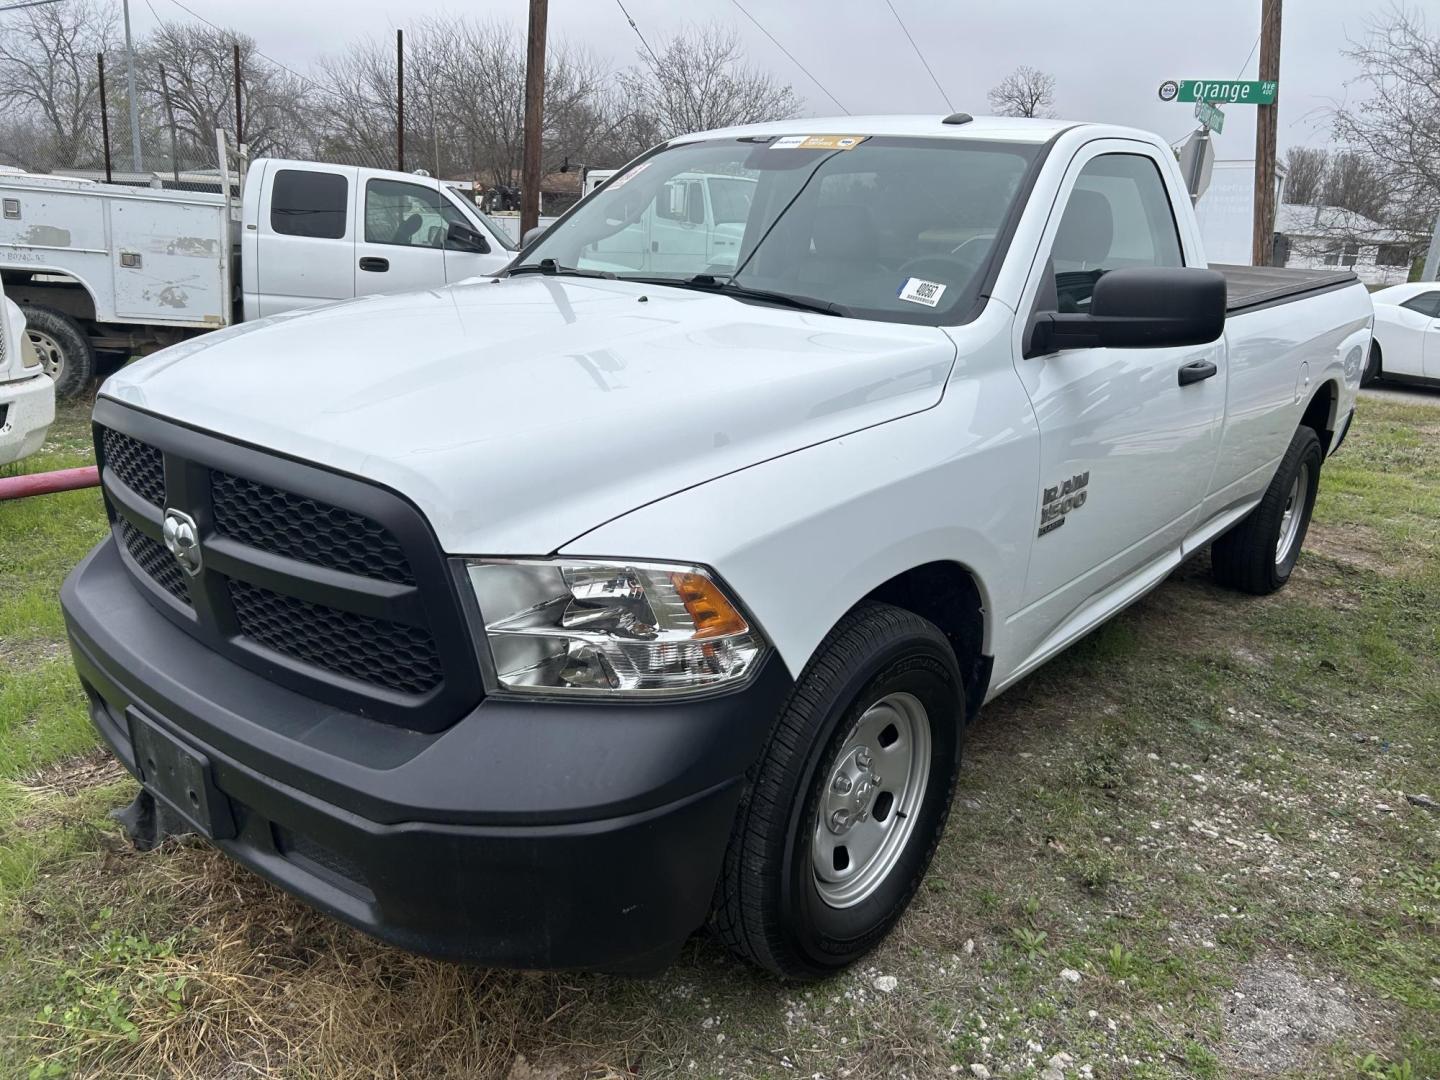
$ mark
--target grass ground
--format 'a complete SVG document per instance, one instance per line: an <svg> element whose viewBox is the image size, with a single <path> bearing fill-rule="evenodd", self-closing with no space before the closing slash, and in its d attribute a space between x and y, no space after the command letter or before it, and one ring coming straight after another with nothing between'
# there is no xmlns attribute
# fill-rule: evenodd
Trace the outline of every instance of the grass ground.
<svg viewBox="0 0 1440 1080"><path fill-rule="evenodd" d="M1203 559L990 706L971 734L956 810L931 875L897 933L859 969L812 988L777 985L698 936L672 971L652 980L465 970L396 953L309 911L197 842L173 842L151 855L132 852L105 812L131 798L135 785L95 748L67 660L55 597L62 575L104 531L95 491L0 506L0 1076L353 1077L888 1076L1189 1077L1440 1077L1440 812L1419 796L1440 797L1440 410L1365 399L1345 451L1326 467L1310 541L1289 587L1270 599L1241 598L1210 585ZM67 413L35 469L83 463L88 433L83 413Z"/></svg>

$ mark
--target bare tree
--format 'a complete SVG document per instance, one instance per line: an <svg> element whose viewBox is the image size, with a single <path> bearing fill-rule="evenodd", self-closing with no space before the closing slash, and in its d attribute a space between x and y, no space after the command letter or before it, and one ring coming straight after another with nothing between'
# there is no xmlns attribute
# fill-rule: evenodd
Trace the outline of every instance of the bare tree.
<svg viewBox="0 0 1440 1080"><path fill-rule="evenodd" d="M639 130L658 135L657 141L680 134L791 117L800 112L801 100L790 85L779 82L774 76L745 62L745 51L735 30L716 24L687 28L662 45L656 54L644 49L638 53L639 63L617 75L617 88L625 104L617 118L632 138Z"/></svg>
<svg viewBox="0 0 1440 1080"><path fill-rule="evenodd" d="M991 108L996 115L1018 117L1049 117L1053 115L1055 80L1053 76L1031 67L1022 65L986 94Z"/></svg>
<svg viewBox="0 0 1440 1080"><path fill-rule="evenodd" d="M1319 203L1330 162L1330 155L1327 150L1307 147L1291 147L1286 154L1284 191L1286 203L1312 205Z"/></svg>
<svg viewBox="0 0 1440 1080"><path fill-rule="evenodd" d="M1368 92L1364 101L1335 109L1333 116L1336 137L1364 155L1386 173L1393 185L1392 206L1380 215L1387 222L1414 230L1427 229L1440 209L1440 33L1430 28L1421 14L1397 5L1368 23L1364 39L1352 42L1346 54L1362 72L1353 83Z"/></svg>
<svg viewBox="0 0 1440 1080"><path fill-rule="evenodd" d="M159 69L163 65L174 111L180 152L192 164L213 162L216 129L234 130L234 46L240 47L243 136L253 155L294 156L307 149L306 118L310 88L304 80L259 56L254 40L243 34L198 24L161 23L143 45L141 72L150 101L159 102L162 91Z"/></svg>
<svg viewBox="0 0 1440 1080"><path fill-rule="evenodd" d="M8 127L17 139L22 131L30 136L14 146L3 148L29 168L93 165L99 155L98 88L95 54L114 48L116 17L114 5L106 0L66 0L62 3L25 9L12 14L0 26L0 105L7 113Z"/></svg>
<svg viewBox="0 0 1440 1080"><path fill-rule="evenodd" d="M1393 213L1393 186L1388 172L1369 157L1349 150L1333 155L1325 175L1321 196L1324 203L1360 213L1373 220L1382 221Z"/></svg>

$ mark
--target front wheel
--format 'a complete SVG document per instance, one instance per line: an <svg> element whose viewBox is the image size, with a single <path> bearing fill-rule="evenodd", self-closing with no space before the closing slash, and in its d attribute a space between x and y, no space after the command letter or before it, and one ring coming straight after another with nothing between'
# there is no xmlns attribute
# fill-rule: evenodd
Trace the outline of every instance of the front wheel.
<svg viewBox="0 0 1440 1080"><path fill-rule="evenodd" d="M1322 456L1319 439L1312 427L1299 426L1262 500L1246 517L1212 545L1212 572L1218 583L1257 595L1273 593L1288 581L1305 539L1318 487Z"/></svg>
<svg viewBox="0 0 1440 1080"><path fill-rule="evenodd" d="M77 398L88 389L96 374L94 351L82 328L69 316L57 310L42 306L27 306L22 310L26 320L26 333L40 360L43 371L54 380L56 397L63 402Z"/></svg>
<svg viewBox="0 0 1440 1080"><path fill-rule="evenodd" d="M819 978L856 961L883 938L913 898L943 831L958 770L963 730L963 685L951 646L937 626L907 611L884 604L868 604L850 613L831 633L801 677L774 728L738 814L715 899L711 922L718 936L737 953L779 975L799 979Z"/></svg>
<svg viewBox="0 0 1440 1080"><path fill-rule="evenodd" d="M1365 370L1362 374L1360 383L1361 387L1368 387L1380 379L1382 375L1382 365L1383 359L1380 344L1372 339L1371 345L1367 358Z"/></svg>

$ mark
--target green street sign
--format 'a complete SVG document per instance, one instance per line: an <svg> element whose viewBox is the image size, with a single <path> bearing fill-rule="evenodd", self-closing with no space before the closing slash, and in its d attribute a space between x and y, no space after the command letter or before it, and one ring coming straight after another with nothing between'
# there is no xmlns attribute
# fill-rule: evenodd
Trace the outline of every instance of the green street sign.
<svg viewBox="0 0 1440 1080"><path fill-rule="evenodd" d="M1159 95L1162 100L1188 102L1215 102L1250 105L1274 105L1278 92L1278 83L1273 81L1207 80L1168 80L1160 86Z"/></svg>
<svg viewBox="0 0 1440 1080"><path fill-rule="evenodd" d="M1218 106L1204 101L1196 102L1194 113L1197 120L1203 125L1218 134L1223 132L1224 120L1224 114Z"/></svg>

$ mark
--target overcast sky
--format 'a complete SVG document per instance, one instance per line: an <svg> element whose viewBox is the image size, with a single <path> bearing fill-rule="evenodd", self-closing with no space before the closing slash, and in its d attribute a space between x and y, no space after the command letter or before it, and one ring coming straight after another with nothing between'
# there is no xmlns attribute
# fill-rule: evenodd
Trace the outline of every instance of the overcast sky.
<svg viewBox="0 0 1440 1080"><path fill-rule="evenodd" d="M1192 106L1158 101L1157 88L1166 78L1256 78L1260 0L1087 0L892 0L957 110L987 112L986 91L1020 63L1054 74L1057 82L1057 111L1063 118L1115 122L1150 128L1175 141L1193 127ZM740 0L744 5L851 113L948 111L883 0ZM524 29L527 0L403 0L244 0L184 0L187 6L211 21L250 33L263 53L303 70L319 54L336 50L348 37L385 34L426 13L504 19ZM1330 140L1324 109L1345 96L1354 70L1341 52L1392 0L1292 0L1286 7L1280 74L1280 145L1324 145ZM836 112L829 99L728 0L623 0L652 46L688 22L719 21L738 29L754 63L792 84L817 116ZM639 43L614 0L550 0L550 38L583 46L609 65L632 63ZM1253 156L1254 107L1230 106L1216 150L1220 158ZM162 19L189 19L173 0L131 0L138 34Z"/></svg>

